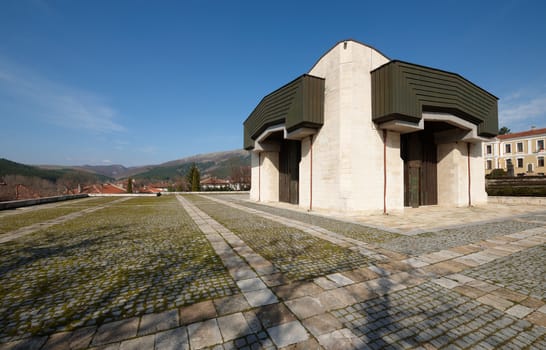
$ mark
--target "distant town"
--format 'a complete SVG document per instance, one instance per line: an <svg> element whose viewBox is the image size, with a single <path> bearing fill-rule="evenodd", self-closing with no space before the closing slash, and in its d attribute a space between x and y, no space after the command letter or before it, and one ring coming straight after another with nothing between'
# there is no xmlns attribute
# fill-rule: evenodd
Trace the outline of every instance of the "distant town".
<svg viewBox="0 0 546 350"><path fill-rule="evenodd" d="M4 159L0 159L0 201L20 200L71 194L120 194L135 193L154 194L164 192L213 191L242 191L250 189L250 158L247 151L237 150L198 155L157 165L127 168L120 165L98 166L80 166L66 167L47 165L27 165Z"/></svg>

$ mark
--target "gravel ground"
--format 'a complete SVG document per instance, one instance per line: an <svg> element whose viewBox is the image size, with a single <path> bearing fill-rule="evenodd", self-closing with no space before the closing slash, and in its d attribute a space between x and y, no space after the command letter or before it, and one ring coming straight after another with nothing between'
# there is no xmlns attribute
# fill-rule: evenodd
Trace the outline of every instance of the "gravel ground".
<svg viewBox="0 0 546 350"><path fill-rule="evenodd" d="M401 236L391 241L380 244L381 247L410 255L417 255L424 254L476 242L498 236L505 235L533 228L543 226L540 224L510 220L506 221L466 226L461 228L440 230L436 232L419 234L415 236Z"/></svg>
<svg viewBox="0 0 546 350"><path fill-rule="evenodd" d="M317 238L296 229L288 227L273 221L226 206L198 196L189 196L185 198L189 198L197 207L205 212L237 235L256 252L269 261L290 279L297 280L309 279L327 274L367 266L373 261L348 249L337 246L331 243Z"/></svg>
<svg viewBox="0 0 546 350"><path fill-rule="evenodd" d="M31 335L46 334L85 325L92 325L149 313L157 312L207 299L235 294L238 289L205 237L178 204L174 196L167 197L135 198L96 212L0 245L0 341L15 339Z"/></svg>

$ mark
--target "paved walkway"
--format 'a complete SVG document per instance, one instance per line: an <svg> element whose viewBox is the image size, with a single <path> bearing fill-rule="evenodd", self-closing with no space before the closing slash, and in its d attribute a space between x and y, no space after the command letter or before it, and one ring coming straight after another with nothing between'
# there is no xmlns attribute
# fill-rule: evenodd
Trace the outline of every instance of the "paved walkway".
<svg viewBox="0 0 546 350"><path fill-rule="evenodd" d="M284 218L265 206L257 210L214 197L215 211L236 210L298 229L307 234L372 257L368 266L329 274L304 281L288 281L273 262L267 260L250 247L250 242L211 217L214 213L210 206L198 208L193 201L178 196L180 203L204 234L240 289L240 294L206 301L156 314L150 314L42 337L34 337L0 345L0 349L63 349L67 348L134 349L231 349L235 348L338 349L368 348L471 349L542 349L546 348L546 312L544 287L546 283L546 214L533 214L517 220L505 220L492 226L490 222L463 228L467 234L465 243L454 245L443 238L454 232L439 232L424 253L408 254L359 241L319 225L307 223L305 217L300 220ZM410 237L417 242L422 237Z"/></svg>
<svg viewBox="0 0 546 350"><path fill-rule="evenodd" d="M515 218L528 215L531 213L545 213L545 207L534 205L514 205L494 203L491 203L477 206L453 208L440 206L425 206L417 208L405 208L403 213L392 212L387 215L359 215L349 216L347 219L366 224L370 224L394 229L401 233L410 234L417 234L423 232L428 232L449 227L457 227L472 223L476 224L486 222L503 221L509 218Z"/></svg>
<svg viewBox="0 0 546 350"><path fill-rule="evenodd" d="M342 221L358 223L389 231L407 235L412 235L465 225L499 221L504 221L509 218L515 219L533 214L546 215L546 208L540 205L512 204L491 203L469 207L422 206L418 208L405 208L403 212L390 212L386 215L380 214L361 215L357 214L348 214L327 210L315 209L311 212L292 204L275 202L271 202L261 206L288 210L301 213L306 213L320 217L335 218ZM216 197L224 198L241 203L255 204L255 202L248 200L248 195L221 195Z"/></svg>

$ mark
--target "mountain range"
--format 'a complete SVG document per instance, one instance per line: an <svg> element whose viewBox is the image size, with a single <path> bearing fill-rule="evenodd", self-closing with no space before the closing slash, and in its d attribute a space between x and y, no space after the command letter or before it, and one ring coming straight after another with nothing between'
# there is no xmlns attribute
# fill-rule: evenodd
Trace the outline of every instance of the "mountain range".
<svg viewBox="0 0 546 350"><path fill-rule="evenodd" d="M5 159L0 159L0 176L11 175L17 175L34 176L53 181L68 173L91 174L95 176L97 181L116 180L132 177L138 179L144 179L154 181L168 181L185 176L192 164L196 164L201 173L201 177L208 176L213 176L221 178L229 177L233 172L241 167L250 166L250 154L244 150L227 151L196 155L159 164L131 167L126 167L122 165L85 165L81 166L27 165L18 163Z"/></svg>

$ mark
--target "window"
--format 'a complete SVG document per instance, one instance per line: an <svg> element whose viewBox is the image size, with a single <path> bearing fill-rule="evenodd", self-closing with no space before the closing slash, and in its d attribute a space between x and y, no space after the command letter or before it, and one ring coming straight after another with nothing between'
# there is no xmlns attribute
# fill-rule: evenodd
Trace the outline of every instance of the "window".
<svg viewBox="0 0 546 350"><path fill-rule="evenodd" d="M492 146L490 145L486 145L486 154L490 154L488 155L492 154Z"/></svg>
<svg viewBox="0 0 546 350"><path fill-rule="evenodd" d="M538 157L538 167L544 167L544 157Z"/></svg>
<svg viewBox="0 0 546 350"><path fill-rule="evenodd" d="M517 161L517 168L523 168L523 160L522 158L518 158Z"/></svg>
<svg viewBox="0 0 546 350"><path fill-rule="evenodd" d="M492 168L492 160L487 160L486 163L486 168L487 170L491 170Z"/></svg>
<svg viewBox="0 0 546 350"><path fill-rule="evenodd" d="M544 150L544 140L537 140L537 151L539 152Z"/></svg>
<svg viewBox="0 0 546 350"><path fill-rule="evenodd" d="M511 153L511 144L505 144L505 153Z"/></svg>
<svg viewBox="0 0 546 350"><path fill-rule="evenodd" d="M517 152L518 152L522 153L523 151L523 144L522 142L518 142L517 145Z"/></svg>
<svg viewBox="0 0 546 350"><path fill-rule="evenodd" d="M510 159L506 159L506 167L508 168L513 167L512 162L512 160Z"/></svg>

